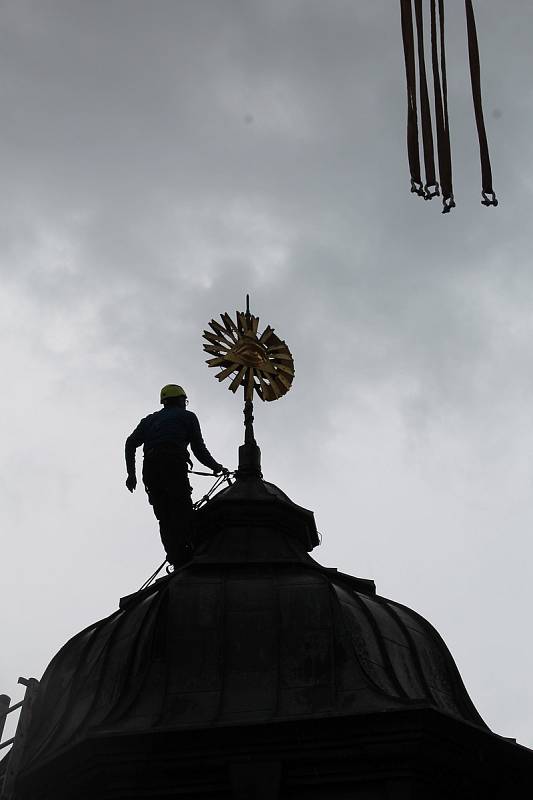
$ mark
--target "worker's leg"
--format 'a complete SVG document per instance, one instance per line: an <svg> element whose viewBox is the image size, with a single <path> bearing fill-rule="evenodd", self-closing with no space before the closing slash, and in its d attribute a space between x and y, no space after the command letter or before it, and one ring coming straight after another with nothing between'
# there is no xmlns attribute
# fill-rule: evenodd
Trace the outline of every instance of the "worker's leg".
<svg viewBox="0 0 533 800"><path fill-rule="evenodd" d="M158 521L162 543L168 559L172 564L172 555L170 551L170 544L173 538L172 534L174 517L169 490L167 474L168 466L165 459L154 455L149 458L145 457L143 465L143 480L149 501L152 506L155 515Z"/></svg>
<svg viewBox="0 0 533 800"><path fill-rule="evenodd" d="M191 489L188 479L186 462L164 453L145 458L143 466L143 479L150 503L159 522L161 539L170 563L177 565L188 560L192 552L191 543L191 532L192 510Z"/></svg>
<svg viewBox="0 0 533 800"><path fill-rule="evenodd" d="M171 480L169 491L170 498L169 505L171 509L172 523L168 545L173 556L173 562L176 566L189 560L192 556L192 516L193 512L191 494L192 490L189 483L186 463L176 459L169 467L169 473Z"/></svg>

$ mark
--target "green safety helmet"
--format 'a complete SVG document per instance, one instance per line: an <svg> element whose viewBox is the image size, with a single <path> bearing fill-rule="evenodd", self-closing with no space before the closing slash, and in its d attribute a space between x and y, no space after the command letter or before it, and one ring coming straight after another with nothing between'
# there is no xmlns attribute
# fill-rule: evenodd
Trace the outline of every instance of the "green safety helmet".
<svg viewBox="0 0 533 800"><path fill-rule="evenodd" d="M162 403L169 398L186 397L186 392L181 386L173 384L169 384L164 386L161 390L160 397L160 402Z"/></svg>

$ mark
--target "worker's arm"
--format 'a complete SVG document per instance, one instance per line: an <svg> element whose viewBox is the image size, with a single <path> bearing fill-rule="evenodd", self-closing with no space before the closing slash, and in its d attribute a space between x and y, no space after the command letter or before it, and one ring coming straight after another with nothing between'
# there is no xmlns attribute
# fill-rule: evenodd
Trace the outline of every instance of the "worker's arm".
<svg viewBox="0 0 533 800"><path fill-rule="evenodd" d="M136 473L136 449L143 444L144 440L143 431L143 421L142 419L138 426L126 440L125 447L125 456L127 473L126 486L132 493L137 486Z"/></svg>
<svg viewBox="0 0 533 800"><path fill-rule="evenodd" d="M189 411L190 417L190 445L193 453L198 461L208 468L213 470L213 472L218 473L224 469L222 465L215 461L205 445L198 420L195 414Z"/></svg>

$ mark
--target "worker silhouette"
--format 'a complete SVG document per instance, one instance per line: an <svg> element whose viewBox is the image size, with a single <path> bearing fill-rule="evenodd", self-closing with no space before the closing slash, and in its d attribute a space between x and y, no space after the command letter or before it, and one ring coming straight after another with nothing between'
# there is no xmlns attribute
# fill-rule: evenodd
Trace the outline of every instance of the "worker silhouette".
<svg viewBox="0 0 533 800"><path fill-rule="evenodd" d="M164 408L145 417L126 440L125 451L127 474L126 486L132 493L137 486L135 457L137 448L143 445L144 454L143 467L143 480L149 501L159 522L161 539L169 562L177 567L192 556L192 526L193 510L191 496L192 490L188 480L189 444L197 460L218 475L225 468L213 459L205 445L197 416L185 408L188 403L185 390L179 385L170 384L162 387L160 398Z"/></svg>

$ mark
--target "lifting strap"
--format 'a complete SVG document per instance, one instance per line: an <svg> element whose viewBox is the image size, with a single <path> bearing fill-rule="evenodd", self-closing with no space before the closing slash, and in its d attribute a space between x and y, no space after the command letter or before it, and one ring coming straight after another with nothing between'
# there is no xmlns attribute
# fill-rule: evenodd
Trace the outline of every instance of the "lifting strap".
<svg viewBox="0 0 533 800"><path fill-rule="evenodd" d="M450 134L448 112L444 20L444 0L430 0L430 23L431 53L438 176L436 175L432 117L425 62L423 0L400 0L401 21L407 86L407 146L412 192L428 200L442 193L443 213L448 213L455 205L453 190ZM479 51L472 0L465 0L465 5L473 102L479 141L482 181L482 205L489 206L498 204L492 185L492 177L489 153L483 115L481 93ZM421 132L425 177L423 181L420 164L419 123ZM413 18L413 4L416 24L417 41L415 49ZM417 82L416 60L418 60L418 89ZM417 94L420 102L420 114L417 105Z"/></svg>
<svg viewBox="0 0 533 800"><path fill-rule="evenodd" d="M411 178L411 192L424 197L424 192L421 177L420 169L416 91L415 62L413 28L411 0L400 0L402 31L404 50L407 90L407 144L408 156Z"/></svg>
<svg viewBox="0 0 533 800"><path fill-rule="evenodd" d="M415 0L415 13L417 33L419 75L421 120L422 124L422 137L426 180L424 187L424 198L427 200L439 194L435 171L434 149L430 106L425 65L424 42L423 19L422 0Z"/></svg>
<svg viewBox="0 0 533 800"><path fill-rule="evenodd" d="M451 154L447 99L447 86L444 29L444 0L438 0L439 6L438 12L439 22L439 38L437 42L437 19L436 0L431 0L431 38L432 68L434 84L435 115L436 125L439 171L442 191L443 213L448 213L455 205L453 194Z"/></svg>
<svg viewBox="0 0 533 800"><path fill-rule="evenodd" d="M470 70L473 101L479 142L482 184L482 204L486 206L498 206L498 201L492 188L492 175L488 145L483 114L481 93L479 49L472 0L465 0Z"/></svg>

